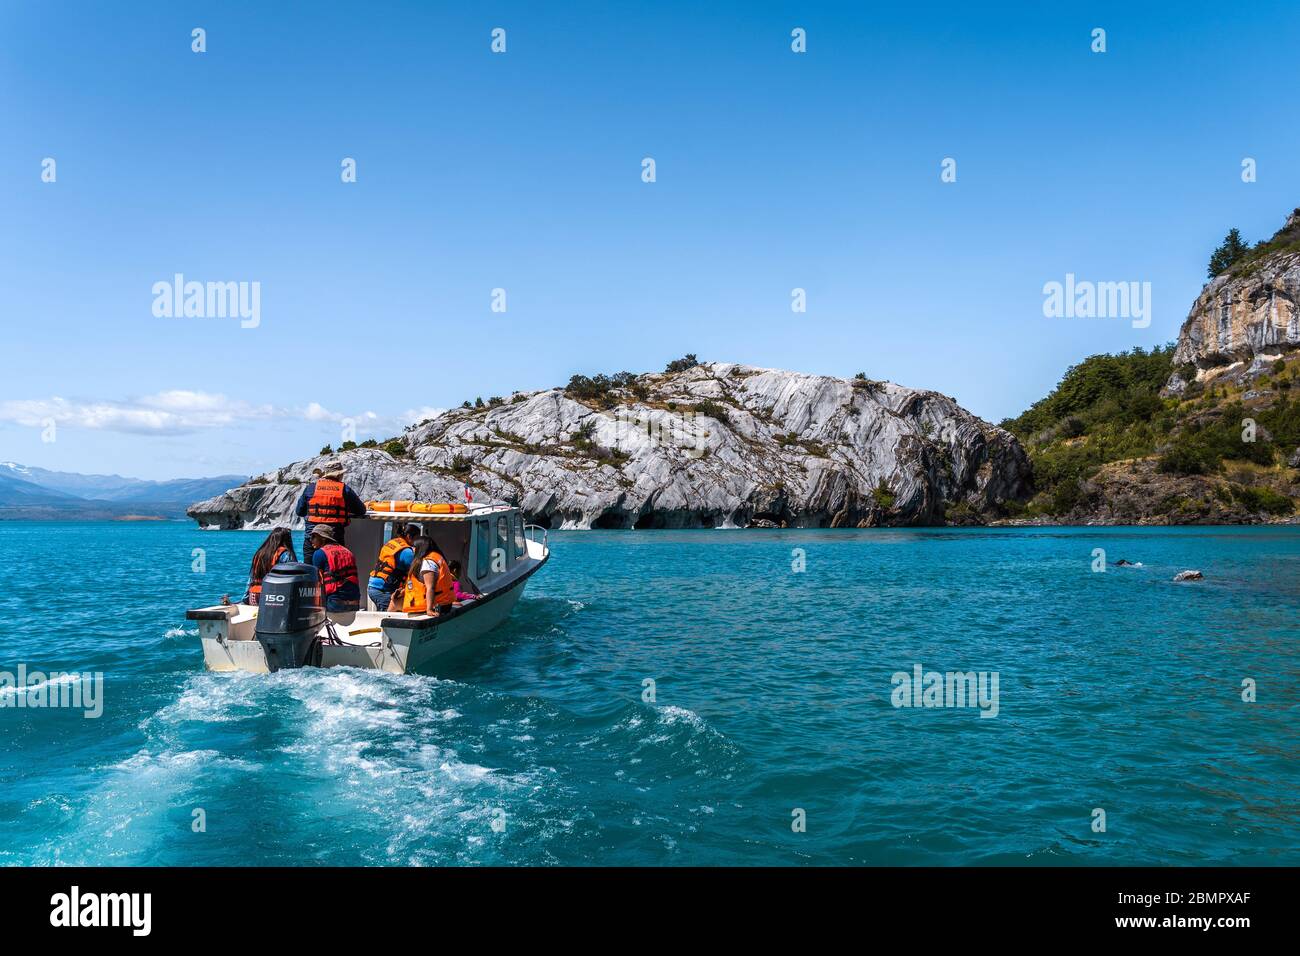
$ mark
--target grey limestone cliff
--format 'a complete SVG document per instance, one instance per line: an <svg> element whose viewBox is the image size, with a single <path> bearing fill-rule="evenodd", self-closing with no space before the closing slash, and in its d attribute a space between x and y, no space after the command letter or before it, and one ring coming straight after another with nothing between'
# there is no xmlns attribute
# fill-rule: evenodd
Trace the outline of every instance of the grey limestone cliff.
<svg viewBox="0 0 1300 956"><path fill-rule="evenodd" d="M352 486L366 499L460 500L467 484L478 501L505 501L519 505L531 520L555 528L645 528L779 526L803 527L978 523L1000 514L1003 503L1029 497L1031 468L1014 436L979 419L942 394L859 378L852 380L722 363L705 363L679 372L622 377L611 387L519 393L497 405L449 410L406 431L406 453L396 457L379 448L359 448L293 463L189 508L188 513L205 526L224 528L264 527L289 521L302 485L327 463L342 463Z"/></svg>

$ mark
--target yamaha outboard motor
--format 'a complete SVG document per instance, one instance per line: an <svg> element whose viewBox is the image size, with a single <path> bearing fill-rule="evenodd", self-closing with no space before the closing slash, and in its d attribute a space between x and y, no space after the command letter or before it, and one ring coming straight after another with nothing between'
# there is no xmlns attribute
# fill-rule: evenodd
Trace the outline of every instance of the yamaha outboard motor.
<svg viewBox="0 0 1300 956"><path fill-rule="evenodd" d="M307 658L312 653L315 640L326 620L321 587L316 569L311 565L300 563L287 563L274 566L264 577L258 606L259 611L255 626L255 636L264 649L269 670L274 672L280 669L301 667L313 662Z"/></svg>

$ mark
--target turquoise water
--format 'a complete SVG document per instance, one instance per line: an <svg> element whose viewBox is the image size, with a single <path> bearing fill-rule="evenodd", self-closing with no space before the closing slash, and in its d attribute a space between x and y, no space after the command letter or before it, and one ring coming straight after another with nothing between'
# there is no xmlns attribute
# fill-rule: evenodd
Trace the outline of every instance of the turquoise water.
<svg viewBox="0 0 1300 956"><path fill-rule="evenodd" d="M104 672L103 716L86 720L79 711L15 709L12 689L0 714L0 862L11 864L984 864L1300 864L1300 528L607 532L551 533L553 559L531 582L512 619L435 677L403 677L341 669L260 675L209 675L183 610L238 591L259 533L204 533L185 523L66 525L0 522L4 636L0 667ZM891 674L923 669L998 672L998 716L972 708L894 708ZM1091 573L1094 547L1145 566ZM86 572L76 586L50 587L64 575L70 544ZM1204 570L1204 582L1171 584L1181 568ZM1242 679L1257 681L1257 702L1241 701ZM1092 832L1094 807L1106 810L1106 833ZM193 548L206 549L206 572L193 571ZM654 681L654 703L642 701L646 678ZM807 831L791 829L802 809Z"/></svg>

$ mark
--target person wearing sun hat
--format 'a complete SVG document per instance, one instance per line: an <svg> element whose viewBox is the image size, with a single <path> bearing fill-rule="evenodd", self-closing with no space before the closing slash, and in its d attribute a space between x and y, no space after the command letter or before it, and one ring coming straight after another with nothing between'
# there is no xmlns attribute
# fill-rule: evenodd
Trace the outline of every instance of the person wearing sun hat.
<svg viewBox="0 0 1300 956"><path fill-rule="evenodd" d="M354 611L359 609L360 595L358 574L354 554L334 537L336 529L333 525L321 523L311 527L309 537L313 546L312 564L317 569L323 588L326 611Z"/></svg>
<svg viewBox="0 0 1300 956"><path fill-rule="evenodd" d="M333 530L332 540L341 545L345 542L345 530L352 517L362 517L366 511L364 502L344 481L344 470L341 464L331 463L322 469L319 477L306 486L297 503L296 514L304 519L303 561L309 563L313 560L312 529L319 525L329 525Z"/></svg>

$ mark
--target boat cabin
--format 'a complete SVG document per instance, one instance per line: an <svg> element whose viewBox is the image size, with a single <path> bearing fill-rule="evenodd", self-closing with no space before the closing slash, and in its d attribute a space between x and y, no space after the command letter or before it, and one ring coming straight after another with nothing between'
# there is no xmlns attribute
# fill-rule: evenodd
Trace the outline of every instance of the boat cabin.
<svg viewBox="0 0 1300 956"><path fill-rule="evenodd" d="M462 513L429 513L368 509L365 517L353 519L347 529L345 544L355 555L361 587L363 610L375 610L367 594L366 582L382 547L393 535L395 526L413 524L434 541L438 549L447 559L460 567L459 581L464 592L485 594L510 584L530 562L524 517L517 509L506 505L471 505Z"/></svg>

